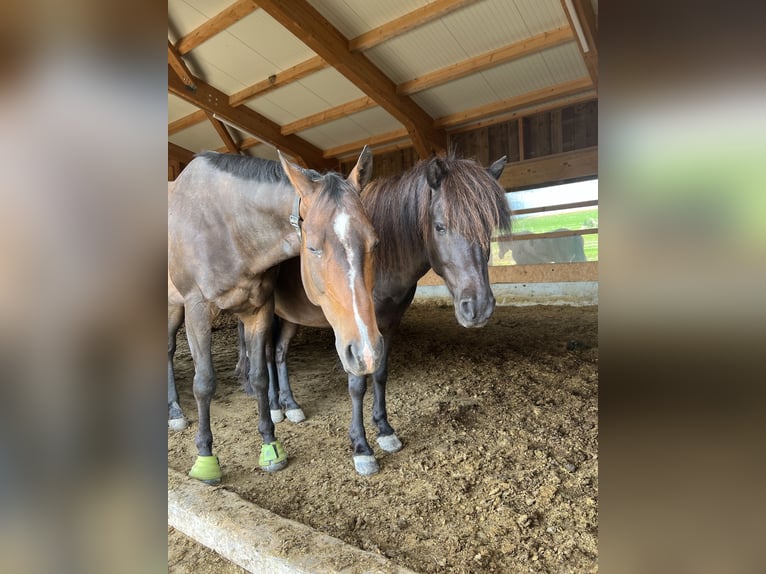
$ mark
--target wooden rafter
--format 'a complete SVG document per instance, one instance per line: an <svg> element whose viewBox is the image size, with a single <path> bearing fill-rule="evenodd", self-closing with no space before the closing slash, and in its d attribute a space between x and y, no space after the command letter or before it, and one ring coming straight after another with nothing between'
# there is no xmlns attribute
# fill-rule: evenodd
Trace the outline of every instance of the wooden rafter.
<svg viewBox="0 0 766 574"><path fill-rule="evenodd" d="M363 54L349 51L348 40L312 6L305 0L294 0L288 3L277 0L264 0L259 2L261 8L267 12L284 27L330 64L405 126L413 140L417 153L422 157L427 157L434 151L446 149L446 132L439 129L435 129L433 119L418 105L411 99L397 94L395 84Z"/></svg>
<svg viewBox="0 0 766 574"><path fill-rule="evenodd" d="M215 118L211 112L205 111L207 117L223 142L227 151L231 153L239 153L239 146L234 140L227 128L219 119Z"/></svg>
<svg viewBox="0 0 766 574"><path fill-rule="evenodd" d="M168 91L207 112L216 114L219 118L239 127L244 131L257 135L261 139L287 153L305 165L317 168L324 168L328 163L323 156L321 150L312 144L293 134L285 136L281 134L279 125L245 106L237 107L229 105L229 96L198 78L193 79L198 88L193 92L189 91L170 67L168 73Z"/></svg>
<svg viewBox="0 0 766 574"><path fill-rule="evenodd" d="M354 51L361 51L369 49L377 45L441 17L475 2L478 0L434 0L428 4L352 39L348 42L349 50Z"/></svg>
<svg viewBox="0 0 766 574"><path fill-rule="evenodd" d="M296 81L313 73L329 66L322 58L317 56L296 65L281 72L275 74L266 79L261 81L231 95L230 100L231 105L237 106L254 97Z"/></svg>
<svg viewBox="0 0 766 574"><path fill-rule="evenodd" d="M196 90L196 85L192 75L182 58L170 41L168 39L168 61L169 65L188 90Z"/></svg>
<svg viewBox="0 0 766 574"><path fill-rule="evenodd" d="M257 9L257 2L250 0L238 0L184 36L177 42L175 46L181 56L186 54L204 42L221 32Z"/></svg>
<svg viewBox="0 0 766 574"><path fill-rule="evenodd" d="M441 117L435 121L436 125L444 128L454 126L492 115L502 113L513 108L537 104L549 100L570 95L588 90L593 88L590 78L586 77L565 82L523 94L510 98L482 106Z"/></svg>
<svg viewBox="0 0 766 574"><path fill-rule="evenodd" d="M590 0L560 0L563 9L572 28L578 36L578 46L582 57L585 63L594 86L597 90L598 86L598 41L597 20ZM577 33L578 23L583 35L581 39Z"/></svg>
<svg viewBox="0 0 766 574"><path fill-rule="evenodd" d="M240 152L264 143L257 138L251 137L247 137L240 142L238 147L239 147ZM224 153L228 152L228 148L225 146L215 149L219 152Z"/></svg>
<svg viewBox="0 0 766 574"><path fill-rule="evenodd" d="M303 118L282 126L282 133L285 135L298 132L325 123L377 106L376 102L368 96L360 98Z"/></svg>
<svg viewBox="0 0 766 574"><path fill-rule="evenodd" d="M360 140L325 150L324 154L326 158L339 157L359 151L366 145L373 146L391 143L408 137L409 133L405 128L400 129L370 137L364 138Z"/></svg>
<svg viewBox="0 0 766 574"><path fill-rule="evenodd" d="M202 122L206 119L206 113L202 110L197 110L168 124L168 135L171 135L192 126Z"/></svg>
<svg viewBox="0 0 766 574"><path fill-rule="evenodd" d="M512 44L469 58L402 83L397 86L397 93L407 95L455 80L539 51L547 49L571 41L574 37L572 30L569 26L562 26Z"/></svg>

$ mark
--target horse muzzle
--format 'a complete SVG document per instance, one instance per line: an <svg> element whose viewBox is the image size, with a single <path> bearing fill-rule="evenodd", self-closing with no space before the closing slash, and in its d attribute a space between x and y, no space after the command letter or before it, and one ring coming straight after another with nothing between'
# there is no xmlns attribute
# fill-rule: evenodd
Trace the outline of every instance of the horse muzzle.
<svg viewBox="0 0 766 574"><path fill-rule="evenodd" d="M374 342L366 341L353 341L338 348L338 354L345 370L353 375L360 376L373 373L379 367L383 351L383 338L379 335Z"/></svg>
<svg viewBox="0 0 766 574"><path fill-rule="evenodd" d="M471 295L464 295L460 299L456 299L454 303L456 319L461 326L467 328L479 328L484 326L493 314L495 306L495 298L491 292L485 297L478 297Z"/></svg>

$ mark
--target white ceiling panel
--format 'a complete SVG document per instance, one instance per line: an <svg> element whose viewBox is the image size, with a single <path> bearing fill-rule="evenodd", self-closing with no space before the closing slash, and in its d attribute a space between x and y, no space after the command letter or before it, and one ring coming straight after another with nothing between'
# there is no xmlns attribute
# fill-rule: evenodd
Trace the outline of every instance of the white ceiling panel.
<svg viewBox="0 0 766 574"><path fill-rule="evenodd" d="M271 63L271 69L267 71L264 77L293 66L314 56L315 55L306 45L289 33L263 10L257 10L230 27L223 33L236 38L266 61ZM247 74L247 70L243 69L243 74Z"/></svg>
<svg viewBox="0 0 766 574"><path fill-rule="evenodd" d="M169 136L169 141L192 151L197 152L204 150L214 150L223 146L224 144L210 122L207 120Z"/></svg>
<svg viewBox="0 0 766 574"><path fill-rule="evenodd" d="M430 115L436 119L450 114L484 105L490 103L496 99L495 95L490 91L486 82L480 75L472 75L415 94L411 97Z"/></svg>
<svg viewBox="0 0 766 574"><path fill-rule="evenodd" d="M527 27L529 35L535 35L557 27L568 25L568 21L561 5L560 0L513 0L522 18ZM502 2L502 0L492 0L498 2Z"/></svg>
<svg viewBox="0 0 766 574"><path fill-rule="evenodd" d="M528 30L513 1L503 0L485 0L471 6L471 10L461 10L443 17L442 21L453 37L453 41L460 45L466 56L470 57L514 43L529 37Z"/></svg>
<svg viewBox="0 0 766 574"><path fill-rule="evenodd" d="M168 122L172 122L193 113L197 111L197 107L174 95L169 93L168 96Z"/></svg>
<svg viewBox="0 0 766 574"><path fill-rule="evenodd" d="M377 134L389 132L404 127L396 119L382 108L377 107L359 112L347 117L362 128L371 134Z"/></svg>
<svg viewBox="0 0 766 574"><path fill-rule="evenodd" d="M464 59L468 56L463 48L456 42L443 22L435 21L418 28L414 31L394 38L367 51L365 55L391 79L398 84Z"/></svg>
<svg viewBox="0 0 766 574"><path fill-rule="evenodd" d="M552 76L554 83L560 83L566 81L588 76L588 70L580 54L576 41L573 41L541 52L540 54Z"/></svg>
<svg viewBox="0 0 766 574"><path fill-rule="evenodd" d="M326 68L300 80L299 83L322 99L327 103L327 107L332 107L340 105L352 100L363 97L365 94L350 81L333 68Z"/></svg>
<svg viewBox="0 0 766 574"><path fill-rule="evenodd" d="M351 39L430 3L426 0L388 0L384 1L374 0L308 0L311 4L347 38Z"/></svg>

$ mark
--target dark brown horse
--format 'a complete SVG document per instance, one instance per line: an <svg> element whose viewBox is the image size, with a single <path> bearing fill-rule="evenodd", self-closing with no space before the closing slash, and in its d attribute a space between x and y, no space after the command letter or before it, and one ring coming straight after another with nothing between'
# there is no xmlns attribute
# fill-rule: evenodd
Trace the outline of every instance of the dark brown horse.
<svg viewBox="0 0 766 574"><path fill-rule="evenodd" d="M414 296L418 280L431 268L443 278L452 296L456 319L463 327L483 327L492 315L495 304L488 277L489 246L492 231L510 222L510 215L503 188L496 182L505 167L505 156L486 169L473 160L461 159L451 156L421 162L400 176L377 180L369 184L362 193L362 201L381 240L376 255L374 300L378 324L384 336L384 351L380 366L373 374L374 395L373 420L378 429L378 445L387 452L397 452L403 445L388 422L385 397L388 355L393 335ZM301 264L297 258L283 263L280 267L275 294L276 313L285 320L275 346L274 356L278 375L271 379L272 416L281 416L282 408L292 420L302 420L303 414L290 389L286 365L287 350L299 324L310 326L327 326L327 321L321 309L311 304L296 278ZM367 384L365 375L349 373L348 381L353 410L349 434L356 471L365 475L377 472L378 466L364 432L362 406Z"/></svg>
<svg viewBox="0 0 766 574"><path fill-rule="evenodd" d="M259 464L265 470L278 470L287 464L287 455L276 439L268 402L268 379L264 348L270 339L274 306L273 291L279 262L301 255L300 275L294 279L305 286L309 300L320 307L335 331L337 351L346 371L361 377L377 369L384 348L378 328L371 296L374 276L372 252L379 240L361 204L359 191L369 178L372 154L365 148L347 181L333 171L324 175L292 165L280 155L280 162L208 152L194 158L169 191L168 232L168 339L168 394L170 419L183 418L174 385L172 364L176 333L185 315L187 336L195 370L193 389L200 419L196 439L199 456L189 475L211 483L222 477L217 457L213 456L210 423L210 404L216 384L211 357L211 323L221 309L235 313L243 324L244 341L250 361L248 379L258 398L260 432L263 442Z"/></svg>

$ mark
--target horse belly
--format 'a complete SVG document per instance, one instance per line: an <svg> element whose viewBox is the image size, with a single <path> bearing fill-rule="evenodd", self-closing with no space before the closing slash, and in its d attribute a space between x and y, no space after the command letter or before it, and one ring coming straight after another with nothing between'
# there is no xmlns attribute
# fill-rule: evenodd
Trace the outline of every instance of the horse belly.
<svg viewBox="0 0 766 574"><path fill-rule="evenodd" d="M321 308L312 304L306 299L299 299L286 297L281 293L278 290L275 295L275 313L280 317L286 320L299 325L313 327L329 327L330 325L325 316Z"/></svg>

